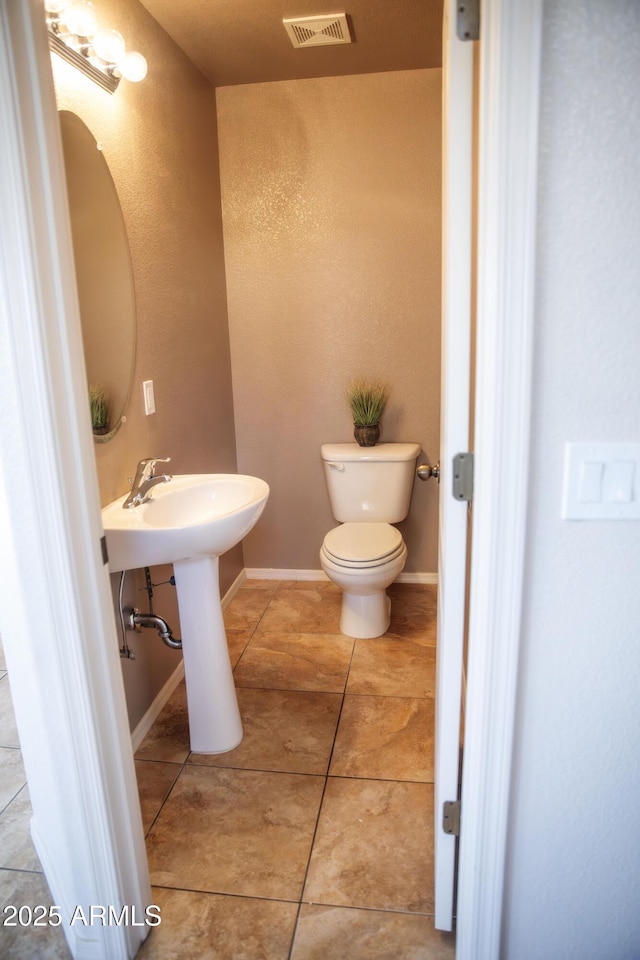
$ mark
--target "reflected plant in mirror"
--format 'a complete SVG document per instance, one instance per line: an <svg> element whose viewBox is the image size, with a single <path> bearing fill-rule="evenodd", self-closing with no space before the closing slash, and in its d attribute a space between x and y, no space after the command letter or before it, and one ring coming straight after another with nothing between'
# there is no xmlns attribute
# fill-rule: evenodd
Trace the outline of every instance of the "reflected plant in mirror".
<svg viewBox="0 0 640 960"><path fill-rule="evenodd" d="M109 432L109 421L110 405L108 396L104 387L98 383L93 383L89 385L89 397L92 428L94 435L103 436Z"/></svg>
<svg viewBox="0 0 640 960"><path fill-rule="evenodd" d="M60 119L84 351L94 439L98 444L111 440L125 420L132 386L136 338L136 316L133 277L126 228L117 193L107 162L91 131L78 116L68 111L59 111ZM104 418L100 425L96 416ZM101 396L93 393L99 388Z"/></svg>

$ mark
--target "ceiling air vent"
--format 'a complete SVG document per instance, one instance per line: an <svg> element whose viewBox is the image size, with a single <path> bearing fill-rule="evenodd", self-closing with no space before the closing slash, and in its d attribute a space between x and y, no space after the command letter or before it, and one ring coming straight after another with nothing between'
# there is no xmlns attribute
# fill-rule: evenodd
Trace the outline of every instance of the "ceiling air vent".
<svg viewBox="0 0 640 960"><path fill-rule="evenodd" d="M303 47L352 43L346 13L339 14L283 19L283 23L294 47L298 48Z"/></svg>

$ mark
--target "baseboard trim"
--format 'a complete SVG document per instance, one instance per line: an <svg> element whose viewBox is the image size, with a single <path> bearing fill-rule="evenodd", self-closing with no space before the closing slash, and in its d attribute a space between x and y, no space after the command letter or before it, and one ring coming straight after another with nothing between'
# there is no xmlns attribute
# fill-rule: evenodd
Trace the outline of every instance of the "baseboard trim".
<svg viewBox="0 0 640 960"><path fill-rule="evenodd" d="M248 577L247 572L243 567L243 570L240 572L231 586L226 592L224 596L221 600L222 609L225 610L228 606Z"/></svg>
<svg viewBox="0 0 640 960"><path fill-rule="evenodd" d="M184 677L184 663L182 659L176 668L165 683L131 734L132 749L135 753L169 699ZM243 584L247 579L247 572L243 569L221 600L222 610L226 609Z"/></svg>
<svg viewBox="0 0 640 960"><path fill-rule="evenodd" d="M326 574L320 569L316 570L310 569L289 569L267 568L245 568L246 578L249 580L259 579L266 580L286 580L309 581L328 580Z"/></svg>
<svg viewBox="0 0 640 960"><path fill-rule="evenodd" d="M165 705L177 687L184 677L184 663L181 659L178 665L160 690L139 722L132 732L131 736L132 748L135 753Z"/></svg>
<svg viewBox="0 0 640 960"><path fill-rule="evenodd" d="M438 573L401 573L397 579L397 582L413 584L438 584Z"/></svg>
<svg viewBox="0 0 640 960"><path fill-rule="evenodd" d="M260 579L264 580L325 581L329 579L323 570L303 569L250 568L246 568L244 572L247 580ZM424 573L401 573L396 581L402 583L427 584L438 584L438 573Z"/></svg>

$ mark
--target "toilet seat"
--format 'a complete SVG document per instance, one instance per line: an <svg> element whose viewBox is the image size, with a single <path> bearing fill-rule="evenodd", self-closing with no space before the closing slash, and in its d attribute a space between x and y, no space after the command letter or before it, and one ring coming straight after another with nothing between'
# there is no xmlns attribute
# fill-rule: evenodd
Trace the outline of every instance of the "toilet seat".
<svg viewBox="0 0 640 960"><path fill-rule="evenodd" d="M328 559L342 567L356 569L363 569L380 566L393 560L400 556L405 548L402 536L397 528L387 523L371 523L347 522L328 532L323 542L323 551Z"/></svg>

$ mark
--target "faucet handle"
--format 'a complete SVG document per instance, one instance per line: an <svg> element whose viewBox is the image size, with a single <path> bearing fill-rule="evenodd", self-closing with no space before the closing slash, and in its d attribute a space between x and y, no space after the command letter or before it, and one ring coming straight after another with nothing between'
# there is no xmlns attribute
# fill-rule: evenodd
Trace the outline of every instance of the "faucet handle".
<svg viewBox="0 0 640 960"><path fill-rule="evenodd" d="M146 458L138 462L137 471L138 474L142 473L147 474L152 477L154 474L156 464L161 463L167 463L171 461L170 457L167 458L153 457L151 458Z"/></svg>

